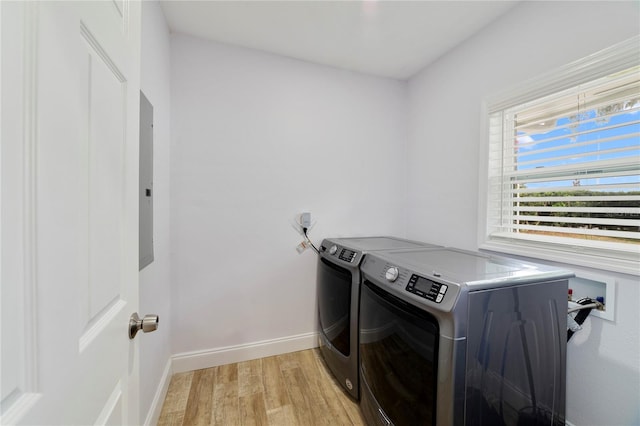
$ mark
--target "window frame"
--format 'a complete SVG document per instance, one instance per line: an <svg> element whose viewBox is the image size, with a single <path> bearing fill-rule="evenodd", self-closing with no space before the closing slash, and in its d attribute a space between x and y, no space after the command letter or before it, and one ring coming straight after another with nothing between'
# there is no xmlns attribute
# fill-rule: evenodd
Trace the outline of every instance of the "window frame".
<svg viewBox="0 0 640 426"><path fill-rule="evenodd" d="M569 243L555 243L500 237L492 237L489 232L492 219L488 213L489 185L489 156L490 142L489 137L490 117L494 113L578 86L608 75L640 65L640 35L605 49L528 81L523 84L492 96L485 98L481 105L481 128L482 140L480 152L479 176L478 225L478 245L480 249L559 262L636 275L640 275L640 245L633 251L620 251L603 248L585 247Z"/></svg>

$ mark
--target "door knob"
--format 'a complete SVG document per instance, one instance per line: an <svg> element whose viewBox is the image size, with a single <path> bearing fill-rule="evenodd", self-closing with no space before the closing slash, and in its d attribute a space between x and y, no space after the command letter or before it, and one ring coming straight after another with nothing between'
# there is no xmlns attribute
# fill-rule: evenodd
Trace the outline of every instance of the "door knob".
<svg viewBox="0 0 640 426"><path fill-rule="evenodd" d="M129 338L132 339L134 338L139 330L141 330L145 333L151 332L156 330L158 326L159 318L157 315L145 315L143 319L140 319L137 313L133 313L130 318L129 327Z"/></svg>

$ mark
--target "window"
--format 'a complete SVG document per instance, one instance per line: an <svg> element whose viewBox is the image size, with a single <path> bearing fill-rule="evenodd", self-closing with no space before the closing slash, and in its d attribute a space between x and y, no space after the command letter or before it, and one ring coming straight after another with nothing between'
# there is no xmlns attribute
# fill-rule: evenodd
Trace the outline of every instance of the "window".
<svg viewBox="0 0 640 426"><path fill-rule="evenodd" d="M483 247L491 249L638 274L640 255L640 63L637 52L638 38L580 61L528 85L526 89L513 92L487 104L489 141L488 146L486 224Z"/></svg>

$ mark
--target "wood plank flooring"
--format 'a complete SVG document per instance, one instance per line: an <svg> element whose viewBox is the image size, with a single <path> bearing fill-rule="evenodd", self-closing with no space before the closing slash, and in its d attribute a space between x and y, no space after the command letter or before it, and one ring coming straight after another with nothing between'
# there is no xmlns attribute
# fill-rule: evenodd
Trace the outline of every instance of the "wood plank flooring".
<svg viewBox="0 0 640 426"><path fill-rule="evenodd" d="M272 426L305 425L365 425L356 402L345 393L325 366L318 349L311 349L303 351L199 370L175 374L171 380L158 425L162 426L239 425L268 425Z"/></svg>

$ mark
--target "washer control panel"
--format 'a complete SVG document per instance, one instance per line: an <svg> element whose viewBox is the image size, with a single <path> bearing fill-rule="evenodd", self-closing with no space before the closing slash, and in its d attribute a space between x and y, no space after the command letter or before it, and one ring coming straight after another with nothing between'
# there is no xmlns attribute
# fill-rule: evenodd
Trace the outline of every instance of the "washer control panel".
<svg viewBox="0 0 640 426"><path fill-rule="evenodd" d="M347 262L352 263L355 258L357 252L343 248L340 253L339 255L339 259Z"/></svg>
<svg viewBox="0 0 640 426"><path fill-rule="evenodd" d="M341 264L344 266L353 267L357 267L362 258L362 252L344 247L340 245L331 243L327 244L323 240L323 243L319 249L320 254L325 258L336 264Z"/></svg>
<svg viewBox="0 0 640 426"><path fill-rule="evenodd" d="M417 295L433 302L438 303L442 302L448 288L446 284L433 281L417 275L413 274L410 278L406 288L407 291Z"/></svg>

